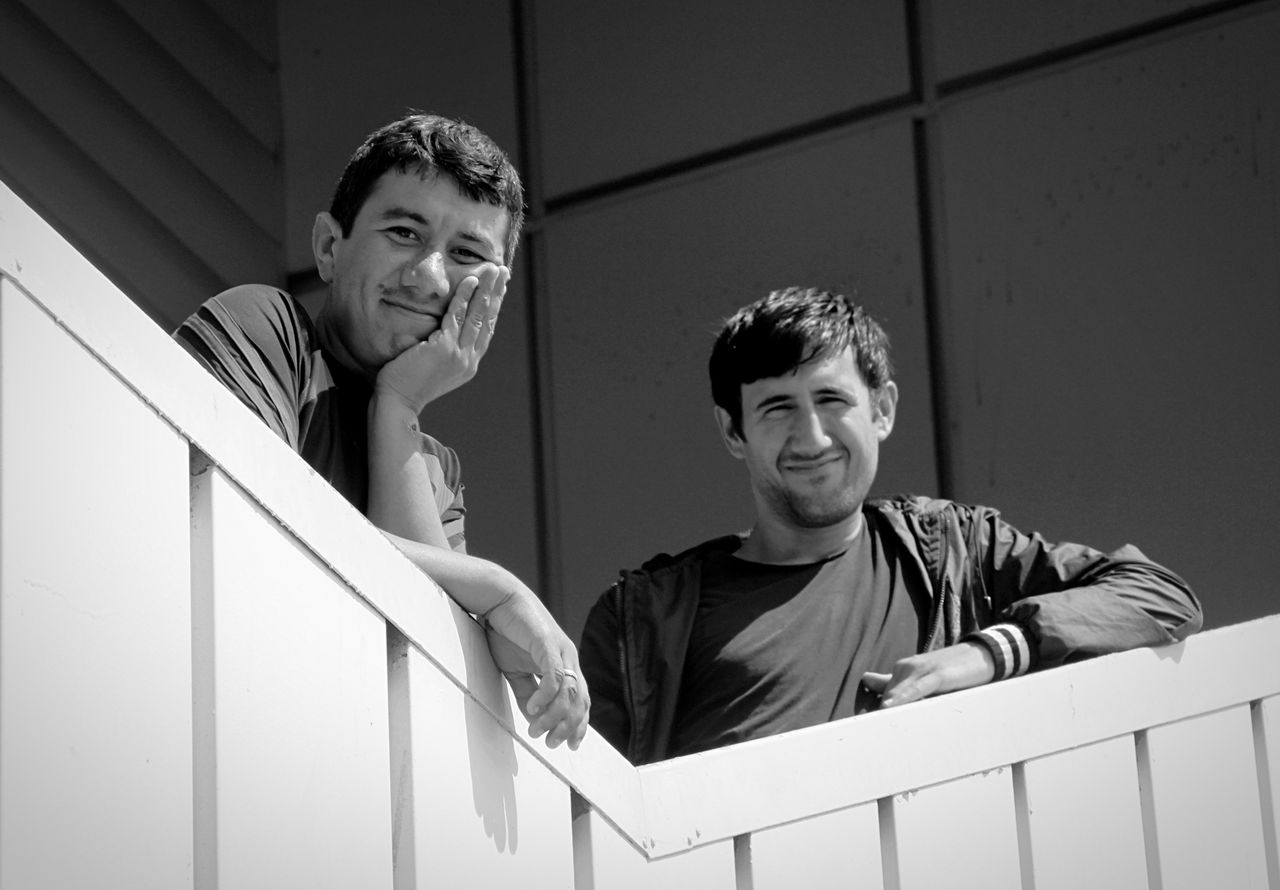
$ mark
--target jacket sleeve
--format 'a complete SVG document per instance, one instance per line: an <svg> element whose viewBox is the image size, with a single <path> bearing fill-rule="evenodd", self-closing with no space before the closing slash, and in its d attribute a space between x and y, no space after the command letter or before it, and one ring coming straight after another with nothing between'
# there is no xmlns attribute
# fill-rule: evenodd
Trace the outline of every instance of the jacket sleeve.
<svg viewBox="0 0 1280 890"><path fill-rule="evenodd" d="M623 672L621 628L618 612L619 589L616 585L603 594L589 612L584 628L579 653L579 659L589 687L591 698L590 725L624 756L628 755L631 725L626 702L626 687Z"/></svg>
<svg viewBox="0 0 1280 890"><path fill-rule="evenodd" d="M1030 634L1038 667L1050 667L1074 660L1145 646L1159 646L1178 642L1202 627L1202 609L1193 592L1178 575L1146 558L1137 548L1128 544L1108 554L1080 544L1047 542L1040 534L1024 534L1000 518L996 511L980 508L967 511L971 555L976 561L974 596L983 597L994 620L1014 623Z"/></svg>

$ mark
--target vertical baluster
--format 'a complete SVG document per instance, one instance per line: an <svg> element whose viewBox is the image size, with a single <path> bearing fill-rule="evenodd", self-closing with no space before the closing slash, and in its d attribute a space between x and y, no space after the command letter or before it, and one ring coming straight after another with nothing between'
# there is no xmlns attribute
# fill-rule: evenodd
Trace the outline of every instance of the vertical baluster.
<svg viewBox="0 0 1280 890"><path fill-rule="evenodd" d="M214 776L214 800L199 802L209 823L200 836L215 849L204 849L204 875L215 875L219 890L265 887L385 888L391 885L391 819L385 623L382 618L216 468L208 468L193 483L193 547L205 571L193 579L197 613L212 623L201 631L201 647L212 671L212 713L200 717L208 732L199 752L215 761L199 769Z"/></svg>
<svg viewBox="0 0 1280 890"><path fill-rule="evenodd" d="M1137 746L1150 879L1153 890L1200 890L1207 887L1238 888L1266 886L1266 869L1252 724L1247 703L1156 727L1140 734Z"/></svg>

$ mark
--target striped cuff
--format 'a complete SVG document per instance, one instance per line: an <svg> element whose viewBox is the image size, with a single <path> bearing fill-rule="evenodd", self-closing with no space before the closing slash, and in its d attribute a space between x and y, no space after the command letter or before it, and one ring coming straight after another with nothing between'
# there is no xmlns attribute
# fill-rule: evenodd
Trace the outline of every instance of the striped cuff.
<svg viewBox="0 0 1280 890"><path fill-rule="evenodd" d="M1034 665L1034 653L1026 633L1019 625L1012 623L1000 623L968 634L961 640L976 642L984 646L991 654L995 663L995 681L1023 675Z"/></svg>

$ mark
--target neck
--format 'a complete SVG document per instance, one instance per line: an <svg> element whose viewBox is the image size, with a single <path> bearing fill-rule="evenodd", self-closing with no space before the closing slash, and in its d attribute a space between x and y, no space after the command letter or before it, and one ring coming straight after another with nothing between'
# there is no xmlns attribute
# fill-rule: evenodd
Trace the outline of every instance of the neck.
<svg viewBox="0 0 1280 890"><path fill-rule="evenodd" d="M746 541L734 555L749 561L781 565L814 563L833 557L846 550L862 530L864 522L861 507L847 519L833 525L821 528L803 528L781 523L772 517L759 516Z"/></svg>
<svg viewBox="0 0 1280 890"><path fill-rule="evenodd" d="M339 335L335 332L331 318L326 311L328 302L320 311L315 321L316 333L322 349L337 362L340 366L371 383L376 377L376 373L372 373L357 362Z"/></svg>

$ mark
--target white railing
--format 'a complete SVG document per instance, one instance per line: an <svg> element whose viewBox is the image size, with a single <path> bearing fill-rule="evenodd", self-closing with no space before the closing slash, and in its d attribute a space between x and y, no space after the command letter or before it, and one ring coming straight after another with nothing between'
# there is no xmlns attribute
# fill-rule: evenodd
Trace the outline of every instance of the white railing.
<svg viewBox="0 0 1280 890"><path fill-rule="evenodd" d="M373 888L378 887L727 888L1280 888L1276 804L1280 797L1280 616L1201 635L1170 649L1135 651L852 720L635 770L593 733L577 753L529 742L475 624L15 196L0 190L0 888Z"/></svg>

